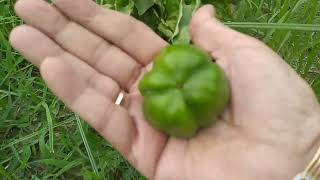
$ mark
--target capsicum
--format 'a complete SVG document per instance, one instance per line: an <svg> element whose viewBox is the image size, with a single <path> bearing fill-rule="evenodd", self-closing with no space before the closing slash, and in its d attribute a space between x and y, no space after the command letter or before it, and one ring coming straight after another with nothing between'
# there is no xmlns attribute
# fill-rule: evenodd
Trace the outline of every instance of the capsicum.
<svg viewBox="0 0 320 180"><path fill-rule="evenodd" d="M139 90L143 97L143 111L146 119L152 126L169 135L181 138L189 138L195 135L200 128L206 127L213 123L224 110L228 103L230 90L228 80L223 70L212 60L208 54L201 49L192 45L170 45L163 49L155 59L152 70L145 74L139 84Z"/></svg>

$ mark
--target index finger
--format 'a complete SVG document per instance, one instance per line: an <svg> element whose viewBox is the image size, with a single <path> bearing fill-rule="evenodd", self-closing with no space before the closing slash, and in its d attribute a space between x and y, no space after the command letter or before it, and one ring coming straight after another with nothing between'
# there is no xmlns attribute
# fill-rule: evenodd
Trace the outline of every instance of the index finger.
<svg viewBox="0 0 320 180"><path fill-rule="evenodd" d="M147 26L141 22L130 16L117 12L107 9L101 7L91 0L55 0L54 3L56 7L72 20L76 21L83 26L96 33L102 37L106 40L114 44L125 51L133 57L137 59L141 64L146 65L150 63L155 55L164 47L168 44L162 39Z"/></svg>

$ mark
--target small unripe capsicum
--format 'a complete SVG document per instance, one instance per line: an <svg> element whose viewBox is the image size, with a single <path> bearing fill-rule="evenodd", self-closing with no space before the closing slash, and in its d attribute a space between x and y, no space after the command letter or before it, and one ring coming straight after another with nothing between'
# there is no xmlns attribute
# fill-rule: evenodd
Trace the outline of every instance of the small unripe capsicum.
<svg viewBox="0 0 320 180"><path fill-rule="evenodd" d="M143 109L146 120L154 127L169 135L181 138L189 138L195 135L199 128L206 127L213 123L224 110L228 103L230 90L228 81L224 72L217 64L213 62L209 55L200 49L192 45L170 45L162 50L155 59L152 70L144 75L139 84L139 89L143 97Z"/></svg>

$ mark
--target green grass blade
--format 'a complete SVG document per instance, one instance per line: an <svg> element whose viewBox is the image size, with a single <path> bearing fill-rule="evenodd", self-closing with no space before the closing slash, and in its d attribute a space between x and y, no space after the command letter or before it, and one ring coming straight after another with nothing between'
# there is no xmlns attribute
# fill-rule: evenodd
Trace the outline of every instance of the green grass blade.
<svg viewBox="0 0 320 180"><path fill-rule="evenodd" d="M280 44L278 48L277 49L277 53L280 53L281 48L286 44L289 39L291 35L291 31L290 31L288 32L287 32L285 36L284 35L283 39Z"/></svg>
<svg viewBox="0 0 320 180"><path fill-rule="evenodd" d="M12 179L10 175L10 174L7 173L4 167L0 164L0 174L2 177L7 179L10 180Z"/></svg>
<svg viewBox="0 0 320 180"><path fill-rule="evenodd" d="M81 159L77 159L71 162L66 165L55 174L54 173L54 177L51 179L56 179L61 175L71 169L82 164L83 162L83 160ZM47 178L50 179L52 178Z"/></svg>
<svg viewBox="0 0 320 180"><path fill-rule="evenodd" d="M284 30L303 31L320 31L320 25L316 24L304 24L286 23L265 23L247 22L225 22L224 24L230 27L235 28L247 28L266 29L277 29Z"/></svg>
<svg viewBox="0 0 320 180"><path fill-rule="evenodd" d="M82 124L81 126L81 121L78 115L75 115L77 122L78 128L86 150L92 167L95 174L99 176L99 174L94 158L92 154L92 152L89 145L84 132L83 129Z"/></svg>
<svg viewBox="0 0 320 180"><path fill-rule="evenodd" d="M12 107L13 102L12 104L12 99L10 95L8 97L8 102L5 108L4 106L3 109L2 115L0 115L0 128L4 128L5 121L8 117L9 116L13 106Z"/></svg>
<svg viewBox="0 0 320 180"><path fill-rule="evenodd" d="M45 102L42 102L42 105L45 109L48 123L49 137L49 141L50 153L54 153L54 143L53 136L54 138L53 133L53 122L52 118L51 113L48 106Z"/></svg>
<svg viewBox="0 0 320 180"><path fill-rule="evenodd" d="M0 93L4 93L3 94L17 96L18 98L19 94L17 93L3 90L0 90Z"/></svg>
<svg viewBox="0 0 320 180"><path fill-rule="evenodd" d="M308 58L306 60L306 64L304 68L302 76L303 75L305 77L309 71L310 71L313 64L317 61L318 61L318 58L317 58L319 55L320 45L316 46L315 46L309 54Z"/></svg>
<svg viewBox="0 0 320 180"><path fill-rule="evenodd" d="M48 131L48 127L44 127L44 128L38 131L32 133L28 135L24 136L21 138L15 140L11 142L6 145L3 145L0 149L1 150L8 148L19 143L23 142L27 140L35 137L41 134L42 132L47 131ZM75 120L73 119L70 119L66 120L62 122L56 124L52 127L55 128L65 126L73 122Z"/></svg>
<svg viewBox="0 0 320 180"><path fill-rule="evenodd" d="M11 146L11 149L16 159L21 163L22 162L20 157L19 154L14 146Z"/></svg>

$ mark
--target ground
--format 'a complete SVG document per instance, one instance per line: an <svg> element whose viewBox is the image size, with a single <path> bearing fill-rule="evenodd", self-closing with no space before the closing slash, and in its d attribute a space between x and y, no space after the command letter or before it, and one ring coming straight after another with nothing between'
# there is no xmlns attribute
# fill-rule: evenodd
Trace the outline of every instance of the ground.
<svg viewBox="0 0 320 180"><path fill-rule="evenodd" d="M12 49L8 41L8 36L12 28L23 23L20 19L16 17L13 8L15 0L0 0L0 156L0 179L111 179L144 179L126 160L80 118L65 107L48 89L39 75L39 71L16 52ZM224 22L240 31L260 39L282 56L298 73L310 83L320 100L320 34L316 31L320 31L320 0L241 0L237 1L229 0L169 0L156 1L152 0L95 0L101 6L130 14L146 23L162 37L171 43L189 43L188 24L193 12L203 4L214 4L217 10L218 17ZM267 25L258 23L273 23Z"/></svg>

